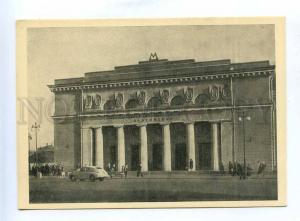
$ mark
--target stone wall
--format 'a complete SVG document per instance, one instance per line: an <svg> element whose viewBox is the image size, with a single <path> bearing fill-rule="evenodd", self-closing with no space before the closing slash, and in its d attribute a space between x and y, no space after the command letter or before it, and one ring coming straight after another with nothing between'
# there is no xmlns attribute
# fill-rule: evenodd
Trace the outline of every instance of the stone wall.
<svg viewBox="0 0 300 221"><path fill-rule="evenodd" d="M81 160L81 143L80 124L75 121L65 121L63 122L54 122L54 145L55 149L54 154L54 161L57 163L62 163L67 171L73 169L79 165Z"/></svg>

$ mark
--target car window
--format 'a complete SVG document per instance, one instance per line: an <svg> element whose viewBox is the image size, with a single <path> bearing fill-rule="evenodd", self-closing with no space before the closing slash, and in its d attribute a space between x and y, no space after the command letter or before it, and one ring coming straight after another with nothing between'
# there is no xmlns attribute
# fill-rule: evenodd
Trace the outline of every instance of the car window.
<svg viewBox="0 0 300 221"><path fill-rule="evenodd" d="M85 168L80 168L80 171L84 172L85 170Z"/></svg>

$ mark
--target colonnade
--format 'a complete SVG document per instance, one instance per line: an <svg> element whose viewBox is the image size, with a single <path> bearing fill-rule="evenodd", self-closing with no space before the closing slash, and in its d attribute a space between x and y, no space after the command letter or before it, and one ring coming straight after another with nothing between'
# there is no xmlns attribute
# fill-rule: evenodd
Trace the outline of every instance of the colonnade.
<svg viewBox="0 0 300 221"><path fill-rule="evenodd" d="M81 137L82 141L81 146L82 150L81 151L81 165L92 165L104 168L103 131L102 127L100 125L99 127L89 128L81 128ZM163 144L163 171L171 171L172 169L171 156L172 158L171 144L170 123L161 124L162 128ZM191 171L196 171L195 142L195 122L189 122L185 123L186 127L186 136L187 150L188 162L190 159L194 162L191 168L188 169ZM220 136L219 132L220 122L211 122L212 138L212 169L218 172L220 159L219 160L220 153L219 142ZM136 125L139 127L140 151L140 162L142 167L142 171L148 171L148 147L147 124ZM115 125L117 132L117 159L118 171L121 171L126 162L125 161L125 142L124 125ZM93 164L93 159L96 161ZM95 139L95 142L92 140ZM95 151L92 149L95 148Z"/></svg>

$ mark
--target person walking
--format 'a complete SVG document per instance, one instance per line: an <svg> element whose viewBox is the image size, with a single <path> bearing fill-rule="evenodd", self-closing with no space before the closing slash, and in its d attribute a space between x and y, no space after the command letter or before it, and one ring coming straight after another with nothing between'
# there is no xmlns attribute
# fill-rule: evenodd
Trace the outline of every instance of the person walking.
<svg viewBox="0 0 300 221"><path fill-rule="evenodd" d="M240 180L243 178L243 168L241 164L239 163L237 163L237 175L239 176Z"/></svg>
<svg viewBox="0 0 300 221"><path fill-rule="evenodd" d="M124 168L124 172L125 180L127 178L128 170L128 164L126 163Z"/></svg>
<svg viewBox="0 0 300 221"><path fill-rule="evenodd" d="M190 159L189 162L189 169L192 170L193 170L193 165L194 163L192 159Z"/></svg>
<svg viewBox="0 0 300 221"><path fill-rule="evenodd" d="M108 174L112 180L111 164L109 163L108 163L106 169L108 173Z"/></svg>
<svg viewBox="0 0 300 221"><path fill-rule="evenodd" d="M235 160L233 164L233 172L232 176L238 175L238 164L236 160Z"/></svg>
<svg viewBox="0 0 300 221"><path fill-rule="evenodd" d="M137 177L141 177L139 176L143 177L142 170L142 165L140 164L138 164L137 169Z"/></svg>
<svg viewBox="0 0 300 221"><path fill-rule="evenodd" d="M231 161L230 160L228 166L229 172L229 174L233 176L233 165Z"/></svg>
<svg viewBox="0 0 300 221"><path fill-rule="evenodd" d="M114 164L113 163L111 171L112 175L116 176L116 165Z"/></svg>

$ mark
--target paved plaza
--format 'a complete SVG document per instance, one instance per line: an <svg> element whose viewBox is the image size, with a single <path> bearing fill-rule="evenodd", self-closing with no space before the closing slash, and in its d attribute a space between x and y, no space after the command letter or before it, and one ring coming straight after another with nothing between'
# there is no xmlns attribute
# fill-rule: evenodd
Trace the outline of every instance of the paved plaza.
<svg viewBox="0 0 300 221"><path fill-rule="evenodd" d="M102 182L98 181L93 182L89 181L83 181L71 182L68 178L48 177L44 177L39 179L32 177L30 179L30 203L43 203L94 202L131 202L192 201L206 201L210 200L214 201L227 200L273 200L277 199L277 179L272 176L259 177L253 176L245 180L241 180L237 177L233 177L228 175L202 175L164 174L152 174L137 178L133 172L126 178L114 177L111 179L107 179Z"/></svg>

